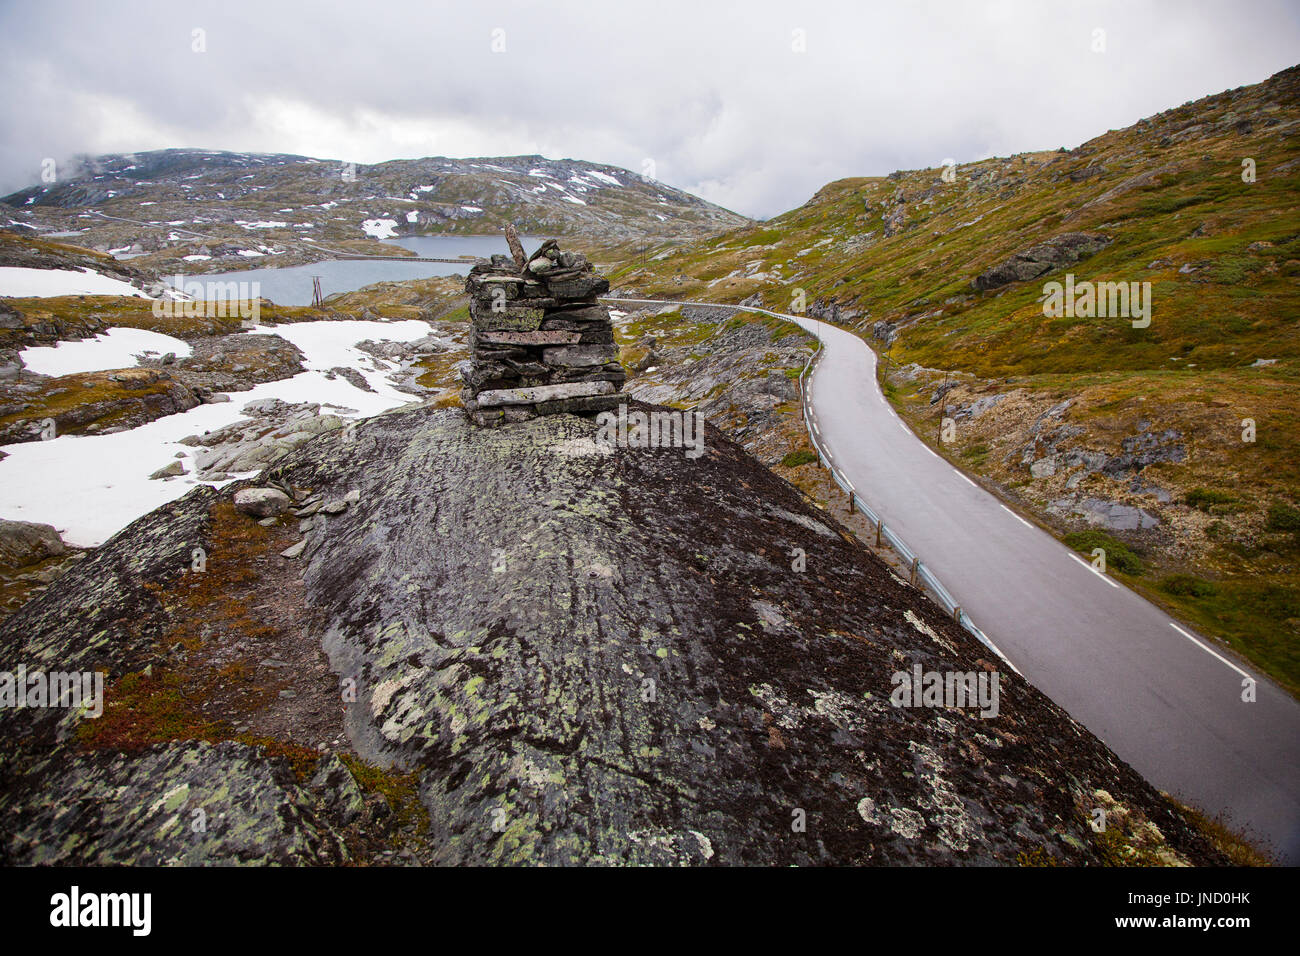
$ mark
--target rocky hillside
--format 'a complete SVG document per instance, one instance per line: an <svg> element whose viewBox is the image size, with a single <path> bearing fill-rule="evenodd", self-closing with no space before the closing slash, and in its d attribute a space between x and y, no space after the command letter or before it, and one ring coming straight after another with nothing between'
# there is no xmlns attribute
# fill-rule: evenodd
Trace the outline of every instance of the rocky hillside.
<svg viewBox="0 0 1300 956"><path fill-rule="evenodd" d="M0 657L37 669L107 672L103 716L53 708L0 708L0 863L542 863L765 864L1224 862L1197 829L1091 735L894 576L827 515L711 427L704 456L601 444L593 421L563 414L487 431L470 426L460 409L403 408L309 440L251 483L196 490L133 523L0 625ZM995 713L971 707L897 706L894 675L914 669L1000 677ZM1108 811L1104 833L1089 826L1096 808Z"/></svg>
<svg viewBox="0 0 1300 956"><path fill-rule="evenodd" d="M1300 313L1300 245L1294 213L1300 194L1300 67L1260 83L1192 102L1090 140L1079 147L831 183L803 206L767 222L678 246L627 249L612 279L617 289L651 296L758 303L786 312L803 300L810 313L856 330L888 357L886 392L927 442L1085 552L1104 546L1113 571L1205 632L1218 635L1292 688L1300 687L1300 343L1294 322ZM1084 309L1045 314L1048 283L1068 281L1135 284L1150 313L1098 316ZM937 442L943 418L951 419L950 442Z"/></svg>
<svg viewBox="0 0 1300 956"><path fill-rule="evenodd" d="M687 193L620 168L574 160L552 160L537 156L455 159L439 157L361 165L297 156L174 149L85 159L60 172L56 183L38 184L0 199L0 226L20 231L68 233L77 244L120 254L145 254L148 267L197 271L249 267L249 263L283 265L322 257L312 245L372 254L402 254L402 250L373 241L394 236L441 234L498 234L503 224L512 221L522 234L581 235L588 243L613 243L646 237L699 236L746 223L746 219Z"/></svg>
<svg viewBox="0 0 1300 956"><path fill-rule="evenodd" d="M615 325L622 361L630 376L624 391L642 401L697 411L769 466L775 466L788 451L789 432L802 433L798 378L813 353L814 340L796 325L753 313L736 315L733 310L667 306L638 309L621 315Z"/></svg>

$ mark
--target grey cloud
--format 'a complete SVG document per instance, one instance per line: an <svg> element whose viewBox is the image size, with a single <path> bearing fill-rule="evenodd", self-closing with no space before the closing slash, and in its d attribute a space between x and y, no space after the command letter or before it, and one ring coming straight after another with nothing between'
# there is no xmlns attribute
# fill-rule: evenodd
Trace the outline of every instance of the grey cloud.
<svg viewBox="0 0 1300 956"><path fill-rule="evenodd" d="M43 157L181 146L306 153L369 162L409 156L541 153L610 163L639 171L650 158L660 179L752 216L769 216L798 205L830 179L1078 143L1198 96L1257 81L1300 60L1300 14L1285 0L1164 4L1011 2L885 3L525 2L482 4L391 1L381 3L163 2L48 2L0 8L0 192L33 182ZM206 53L191 52L194 29L205 30ZM1094 29L1105 30L1106 52L1091 52ZM805 31L807 53L791 51L794 30ZM493 30L504 30L505 53L491 52Z"/></svg>

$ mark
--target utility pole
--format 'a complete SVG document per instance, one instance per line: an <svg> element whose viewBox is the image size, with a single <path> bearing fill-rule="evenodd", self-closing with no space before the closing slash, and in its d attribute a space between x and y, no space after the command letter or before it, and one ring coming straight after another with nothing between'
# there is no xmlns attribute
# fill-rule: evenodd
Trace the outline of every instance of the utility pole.
<svg viewBox="0 0 1300 956"><path fill-rule="evenodd" d="M314 309L323 309L323 297L321 285L321 276L312 276L313 284L313 300L312 304Z"/></svg>

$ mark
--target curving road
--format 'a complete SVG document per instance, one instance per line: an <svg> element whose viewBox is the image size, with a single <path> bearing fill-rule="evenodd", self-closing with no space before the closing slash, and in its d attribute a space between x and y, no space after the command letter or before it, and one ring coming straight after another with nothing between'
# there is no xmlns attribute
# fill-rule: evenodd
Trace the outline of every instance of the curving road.
<svg viewBox="0 0 1300 956"><path fill-rule="evenodd" d="M747 308L785 319L819 336L825 346L808 385L814 426L834 465L870 505L932 569L961 606L1024 675L1159 788L1212 813L1223 812L1233 825L1269 842L1287 864L1300 864L1300 702L1221 646L1193 632L1132 591L1098 572L1042 529L1023 519L927 447L900 419L883 397L875 378L875 354L858 336L814 319ZM612 298L611 302L714 306L719 304ZM1256 682L1256 701L1242 702L1242 686L1248 677Z"/></svg>

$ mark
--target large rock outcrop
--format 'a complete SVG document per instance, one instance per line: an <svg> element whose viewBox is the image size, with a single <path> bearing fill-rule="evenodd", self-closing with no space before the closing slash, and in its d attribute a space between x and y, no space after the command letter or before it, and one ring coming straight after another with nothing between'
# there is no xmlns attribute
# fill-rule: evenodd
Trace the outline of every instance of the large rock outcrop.
<svg viewBox="0 0 1300 956"><path fill-rule="evenodd" d="M316 525L308 558L281 560L282 537L229 507L235 488L199 490L137 521L0 627L0 664L108 670L107 706L130 689L121 675L212 654L228 694L241 652L255 658L277 613L302 625L295 666L274 673L291 682L324 647L330 667L312 679L353 689L341 705L342 751L413 776L426 817L409 858L438 863L784 864L1103 862L1109 851L1088 825L1094 806L1110 813L1111 833L1167 861L1218 862L1205 840L1131 768L891 572L822 512L710 426L705 455L604 444L592 420L561 414L488 430L472 427L461 409L416 409L387 414L300 446L262 478L354 504ZM204 699L203 740L162 740L118 751L74 712L0 710L0 862L265 861L305 863L378 858L350 776L330 753L292 779L275 749L237 736ZM893 706L893 675L916 668L1000 676L996 717L972 708ZM254 706L289 707L316 691L303 683ZM239 607L214 613L227 574ZM209 580L191 570L192 549L206 549ZM239 608L258 608L246 634L233 629ZM201 835L186 830L197 809L209 823ZM310 713L284 725L299 738Z"/></svg>
<svg viewBox="0 0 1300 956"><path fill-rule="evenodd" d="M982 291L996 289L1013 282L1020 282L1039 277L1058 267L1072 264L1096 253L1112 240L1105 235L1072 232L1058 235L1038 243L981 273L971 282L974 289Z"/></svg>

